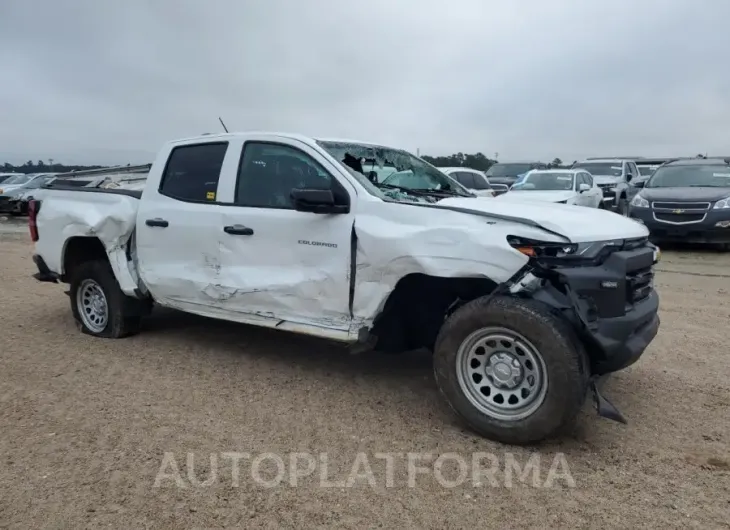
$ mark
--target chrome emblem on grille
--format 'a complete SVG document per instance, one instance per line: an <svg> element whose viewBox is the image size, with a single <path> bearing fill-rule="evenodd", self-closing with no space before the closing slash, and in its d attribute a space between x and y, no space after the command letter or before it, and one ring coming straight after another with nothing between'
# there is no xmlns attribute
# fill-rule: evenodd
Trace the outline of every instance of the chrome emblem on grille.
<svg viewBox="0 0 730 530"><path fill-rule="evenodd" d="M681 214L685 212L685 210L683 209L676 209L672 211L672 213L677 214Z"/></svg>

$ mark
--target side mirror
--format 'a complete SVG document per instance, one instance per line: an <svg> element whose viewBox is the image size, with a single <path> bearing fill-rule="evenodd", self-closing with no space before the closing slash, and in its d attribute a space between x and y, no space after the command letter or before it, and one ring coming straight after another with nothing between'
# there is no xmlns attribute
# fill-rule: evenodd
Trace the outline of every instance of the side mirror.
<svg viewBox="0 0 730 530"><path fill-rule="evenodd" d="M633 175L630 173L626 175L626 180L627 182L631 182L632 178L633 180Z"/></svg>
<svg viewBox="0 0 730 530"><path fill-rule="evenodd" d="M646 180L639 180L632 183L632 186L638 188L642 188L645 186L646 182Z"/></svg>
<svg viewBox="0 0 730 530"><path fill-rule="evenodd" d="M304 189L296 188L291 191L290 196L295 209L298 211L322 214L336 214L349 212L349 206L345 205L337 205L332 191L328 189Z"/></svg>
<svg viewBox="0 0 730 530"><path fill-rule="evenodd" d="M591 186L585 183L581 183L580 185L579 183L579 192L583 192L588 191L591 189Z"/></svg>

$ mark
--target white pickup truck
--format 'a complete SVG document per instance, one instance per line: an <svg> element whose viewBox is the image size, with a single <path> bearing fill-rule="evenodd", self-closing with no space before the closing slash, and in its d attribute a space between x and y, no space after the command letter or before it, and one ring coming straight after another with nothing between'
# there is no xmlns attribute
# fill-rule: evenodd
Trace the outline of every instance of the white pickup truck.
<svg viewBox="0 0 730 530"><path fill-rule="evenodd" d="M72 314L83 333L113 339L138 332L141 320L155 304L205 316L322 337L350 344L354 349L396 352L425 347L432 350L436 382L450 405L477 433L505 443L531 443L555 435L572 423L591 389L600 415L624 421L619 412L600 394L595 381L636 361L659 330L658 299L651 279L659 251L648 242L645 226L608 211L563 205L477 199L453 180L419 158L401 150L355 141L319 140L290 134L232 133L174 141L164 146L151 167L144 190L51 187L40 191L30 205L29 222L38 280L68 283ZM412 172L411 188L397 188L372 181L368 164Z"/></svg>

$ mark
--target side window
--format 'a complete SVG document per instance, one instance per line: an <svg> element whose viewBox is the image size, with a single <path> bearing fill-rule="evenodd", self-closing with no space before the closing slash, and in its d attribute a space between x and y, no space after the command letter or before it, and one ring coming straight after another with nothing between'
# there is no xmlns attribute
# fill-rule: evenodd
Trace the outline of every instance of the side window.
<svg viewBox="0 0 730 530"><path fill-rule="evenodd" d="M162 195L183 201L198 202L215 201L218 182L225 154L228 146L226 142L178 146L172 150L163 174L159 190Z"/></svg>
<svg viewBox="0 0 730 530"><path fill-rule="evenodd" d="M465 187L469 189L474 188L474 179L472 174L468 172L457 172L453 175L458 181L461 184Z"/></svg>
<svg viewBox="0 0 730 530"><path fill-rule="evenodd" d="M338 203L343 199L342 194L347 192L339 186L333 185L334 180L321 165L304 152L287 145L257 142L245 142L243 149L236 187L235 204L240 206L293 209L290 196L292 189L298 188L311 189L332 189ZM348 196L343 200L349 200Z"/></svg>
<svg viewBox="0 0 730 530"><path fill-rule="evenodd" d="M587 173L582 173L585 183L587 183L589 186L593 187L593 179L591 175Z"/></svg>
<svg viewBox="0 0 730 530"><path fill-rule="evenodd" d="M486 178L478 174L473 174L474 184L473 189L479 190L492 189L487 183Z"/></svg>

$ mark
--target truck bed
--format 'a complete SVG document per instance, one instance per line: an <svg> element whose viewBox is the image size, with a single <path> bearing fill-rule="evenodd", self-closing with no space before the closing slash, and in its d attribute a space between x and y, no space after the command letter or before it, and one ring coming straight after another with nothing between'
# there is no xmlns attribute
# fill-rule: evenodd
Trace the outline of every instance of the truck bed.
<svg viewBox="0 0 730 530"><path fill-rule="evenodd" d="M42 255L49 269L60 275L65 274L63 259L66 247L75 238L97 238L103 245L124 292L133 292L137 287L136 273L130 266L127 249L134 230L141 192L136 190L52 186L39 189L35 199L40 201L36 222L39 238L36 244L36 253Z"/></svg>

